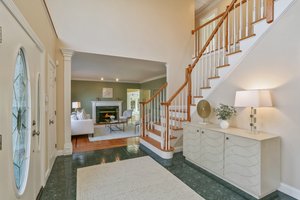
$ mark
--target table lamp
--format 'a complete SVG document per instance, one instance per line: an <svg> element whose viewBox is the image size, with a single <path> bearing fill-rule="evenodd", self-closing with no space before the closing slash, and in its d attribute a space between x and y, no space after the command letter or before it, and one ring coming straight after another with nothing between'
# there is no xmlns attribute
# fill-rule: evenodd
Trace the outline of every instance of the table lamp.
<svg viewBox="0 0 300 200"><path fill-rule="evenodd" d="M256 116L256 109L254 108L263 107L271 107L272 105L271 97L270 92L269 90L249 90L247 91L236 91L235 102L234 106L237 107L251 107L250 122L250 127L252 132L256 132L256 121L257 123Z"/></svg>
<svg viewBox="0 0 300 200"><path fill-rule="evenodd" d="M81 103L79 102L72 102L72 108L76 110L74 111L77 112L78 108L81 108Z"/></svg>

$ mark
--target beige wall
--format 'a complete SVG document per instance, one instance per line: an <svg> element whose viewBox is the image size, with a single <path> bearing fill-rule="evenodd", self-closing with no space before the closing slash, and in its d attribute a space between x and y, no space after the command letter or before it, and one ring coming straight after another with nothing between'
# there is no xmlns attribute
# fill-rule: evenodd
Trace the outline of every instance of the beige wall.
<svg viewBox="0 0 300 200"><path fill-rule="evenodd" d="M224 103L230 105L234 104L235 93L237 90L256 89L271 89L274 107L270 108L261 108L258 110L259 124L259 129L280 136L281 138L281 170L282 182L290 186L300 189L300 156L299 158L300 147L299 143L300 139L300 97L299 93L300 87L300 45L299 41L300 25L295 24L300 19L300 2L296 1L295 5L271 28L257 45L245 58L237 68L212 94L208 99L210 103L214 106L220 103ZM238 109L238 113L231 123L232 126L249 129L249 109ZM211 117L211 121L218 123L215 117ZM199 120L195 114L192 120ZM212 116L216 115L213 112Z"/></svg>

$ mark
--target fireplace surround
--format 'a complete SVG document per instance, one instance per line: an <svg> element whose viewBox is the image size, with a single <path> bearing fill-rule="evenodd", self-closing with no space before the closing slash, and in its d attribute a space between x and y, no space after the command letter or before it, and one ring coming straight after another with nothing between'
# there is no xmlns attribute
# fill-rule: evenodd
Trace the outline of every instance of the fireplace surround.
<svg viewBox="0 0 300 200"><path fill-rule="evenodd" d="M107 114L110 115L114 113L116 113L116 118L114 119L119 119L122 114L122 101L92 101L92 118L94 123L98 123L99 122L100 114L97 110L97 107L99 107L98 110L102 107L106 107L104 111L111 111ZM116 111L115 111L111 109L116 109ZM102 112L101 114L103 114ZM104 114L106 114L105 112Z"/></svg>

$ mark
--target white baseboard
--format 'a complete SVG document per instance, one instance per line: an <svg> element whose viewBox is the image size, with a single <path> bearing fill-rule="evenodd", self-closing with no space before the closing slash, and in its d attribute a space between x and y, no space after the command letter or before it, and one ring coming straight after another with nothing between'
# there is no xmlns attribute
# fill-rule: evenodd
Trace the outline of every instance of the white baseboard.
<svg viewBox="0 0 300 200"><path fill-rule="evenodd" d="M64 146L63 155L71 155L72 153L72 143L71 142L69 143L65 143Z"/></svg>
<svg viewBox="0 0 300 200"><path fill-rule="evenodd" d="M64 150L57 150L56 156L60 156L64 155Z"/></svg>
<svg viewBox="0 0 300 200"><path fill-rule="evenodd" d="M183 150L183 146L179 146L177 147L178 146L174 147L174 153L182 152Z"/></svg>
<svg viewBox="0 0 300 200"><path fill-rule="evenodd" d="M299 199L300 199L300 190L286 184L282 183L281 183L278 189L279 191L284 193L294 198Z"/></svg>

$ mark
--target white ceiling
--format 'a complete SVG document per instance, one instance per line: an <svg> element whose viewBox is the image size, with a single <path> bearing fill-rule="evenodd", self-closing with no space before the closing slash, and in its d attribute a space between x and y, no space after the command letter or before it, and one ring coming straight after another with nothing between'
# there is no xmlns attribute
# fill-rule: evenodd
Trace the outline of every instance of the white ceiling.
<svg viewBox="0 0 300 200"><path fill-rule="evenodd" d="M76 52L72 58L72 80L83 80L100 81L102 76L105 81L115 81L116 78L118 78L120 82L124 82L141 83L146 81L166 76L166 68L165 63L135 59L119 57L94 54Z"/></svg>

